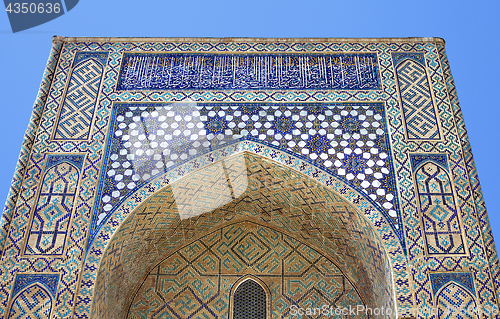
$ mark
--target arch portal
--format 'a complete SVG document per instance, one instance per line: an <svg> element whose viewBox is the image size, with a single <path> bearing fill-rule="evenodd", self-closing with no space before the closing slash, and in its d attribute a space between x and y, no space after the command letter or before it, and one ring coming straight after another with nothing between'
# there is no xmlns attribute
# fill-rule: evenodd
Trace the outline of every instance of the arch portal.
<svg viewBox="0 0 500 319"><path fill-rule="evenodd" d="M218 265L210 276L232 275L235 280L249 274L257 275L258 267L280 269L293 267L294 262L274 257L263 263L258 263L270 254L276 254L288 239L297 243L287 245L290 252L297 251L297 271L303 275L308 271L316 272L322 267L327 271L338 273L343 284L350 283L353 294L358 296L363 304L372 307L394 308L393 276L391 263L384 244L370 221L342 196L321 184L291 169L263 157L245 152L220 160L191 173L158 191L135 208L118 229L104 251L96 281L92 318L126 318L128 309L133 309L134 303L141 294L141 287L157 274L164 262L171 267L179 263L187 250L194 254L207 254L206 260L218 260ZM237 245L230 245L228 237L222 235L225 228L239 226L241 238ZM205 242L218 231L220 239L219 246L228 248L221 252L216 252ZM182 274L175 272L170 273L166 291L170 291L183 280ZM220 270L223 264L231 259L235 265L237 260L243 266L228 266L227 275ZM324 303L336 304L334 288L330 296L324 295ZM274 298L284 298L285 293L270 288ZM308 288L320 290L322 283L319 279ZM186 273L196 281L199 269ZM165 304L171 304L174 296L163 296ZM265 241L277 236L281 239L271 243ZM296 300L304 296L306 290L297 293ZM309 277L319 278L323 275L309 273ZM267 235L257 232L256 228L268 231ZM286 308L293 304L293 300L283 304ZM304 280L297 277L297 283L306 284ZM307 263L299 258L311 259Z"/></svg>

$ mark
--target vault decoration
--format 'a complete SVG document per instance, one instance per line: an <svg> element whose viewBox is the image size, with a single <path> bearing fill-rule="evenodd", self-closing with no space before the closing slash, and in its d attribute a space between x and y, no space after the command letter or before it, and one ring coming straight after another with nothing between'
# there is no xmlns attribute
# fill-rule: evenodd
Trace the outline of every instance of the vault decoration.
<svg viewBox="0 0 500 319"><path fill-rule="evenodd" d="M129 318L158 314L245 317L241 302L255 304L254 315L271 319L286 315L292 306L300 308L323 305L345 306L355 303L369 307L383 306L406 318L411 309L426 306L435 308L441 318L447 309L464 306L482 310L498 308L500 267L442 38L373 39L220 39L158 38L55 38L1 221L0 230L0 315L5 317L84 318ZM241 291L250 292L251 299L241 299Z"/></svg>

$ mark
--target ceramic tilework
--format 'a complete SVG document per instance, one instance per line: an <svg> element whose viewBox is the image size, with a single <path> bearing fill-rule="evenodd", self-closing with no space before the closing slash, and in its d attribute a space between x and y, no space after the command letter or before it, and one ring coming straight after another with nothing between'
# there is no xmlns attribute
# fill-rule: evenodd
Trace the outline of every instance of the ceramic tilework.
<svg viewBox="0 0 500 319"><path fill-rule="evenodd" d="M70 227L70 219L74 204L78 185L80 177L80 172L83 165L84 155L68 155L70 154L58 155L50 154L47 158L47 162L37 200L37 205L31 218L31 223L24 255L63 255L68 230Z"/></svg>
<svg viewBox="0 0 500 319"><path fill-rule="evenodd" d="M235 54L185 54L173 53L169 54L133 53L125 53L116 90L278 90L282 89L295 90L318 89L349 90L377 90L381 88L379 78L377 56L373 54L337 54L333 55L323 54Z"/></svg>
<svg viewBox="0 0 500 319"><path fill-rule="evenodd" d="M77 66L82 62L86 60L92 59L98 62L103 66L106 66L107 62L108 52L77 52L74 59L73 64L73 69Z"/></svg>
<svg viewBox="0 0 500 319"><path fill-rule="evenodd" d="M370 304L392 304L390 285L387 270L389 266L388 258L393 258L393 262L402 261L393 257L403 253L400 248L385 255L370 223L360 215L349 211L349 203L326 187L300 175L300 174L269 159L243 152L225 159L213 154L217 161L196 171L187 167L181 169L189 175L172 181L171 186L149 185L145 188L157 187L159 191L152 190L153 196L134 210L109 244L110 250L106 250L102 259L103 266L98 270L93 315L110 318L115 316L120 317L127 301L122 295L123 291L134 290L147 273L147 265L158 264L161 256L171 254L173 249L187 240L204 234L218 225L228 222L251 218L280 229L316 247L320 247L358 283L359 291ZM386 232L390 229L381 215L376 218ZM200 169L201 160L193 160L191 164ZM197 198L211 198L209 203L203 203ZM149 233L146 246L143 240L145 233ZM341 186L347 198L351 198L345 188ZM143 268L134 267L139 260ZM338 251L346 251L339 259ZM94 247L101 247L99 243L93 243ZM392 233L392 240L398 241ZM113 218L123 218L116 214Z"/></svg>
<svg viewBox="0 0 500 319"><path fill-rule="evenodd" d="M163 260L145 278L130 307L127 318L162 317L216 317L227 318L229 313L231 290L244 273L260 279L269 289L271 296L267 302L271 309L271 318L296 317L290 315L290 306L294 305L303 308L320 308L325 305L334 306L365 305L357 291L357 287L343 274L342 270L320 252L302 243L296 239L273 229L256 224L243 222L234 224L208 234L202 238L180 249ZM233 313L234 318L266 318L266 291L257 283L249 279L261 293L264 304L260 308L261 317L251 316L240 317ZM249 309L251 304L247 303L239 307ZM234 299L239 291L236 289ZM252 296L248 294L239 298Z"/></svg>
<svg viewBox="0 0 500 319"><path fill-rule="evenodd" d="M233 303L229 307L232 311L232 315L234 319L252 318L261 319L265 319L267 316L267 306L269 303L266 292L261 284L257 283L255 279L251 278L244 281L234 290L234 294L231 290L229 293L233 298ZM239 283L235 283L236 286Z"/></svg>
<svg viewBox="0 0 500 319"><path fill-rule="evenodd" d="M10 309L8 318L48 318L50 314L52 306L52 301L56 294L58 284L60 276L59 274L17 274L12 292L12 294L15 298Z"/></svg>
<svg viewBox="0 0 500 319"><path fill-rule="evenodd" d="M410 154L410 158L412 170L415 172L420 165L425 162L430 161L445 169L449 172L449 167L447 158L446 154Z"/></svg>
<svg viewBox="0 0 500 319"><path fill-rule="evenodd" d="M461 286L452 282L444 287L438 295L436 299L438 313L437 318L475 319L479 318L478 315L468 309L476 309L477 306L472 295Z"/></svg>
<svg viewBox="0 0 500 319"><path fill-rule="evenodd" d="M448 167L446 158L438 155L430 155L426 162L424 155L420 154L416 155L410 154L414 171L416 186L419 198L419 209L423 224L426 242L426 253L430 255L437 254L465 254L465 250L459 218L457 214L453 186L446 168ZM445 164L442 166L436 163L436 162Z"/></svg>
<svg viewBox="0 0 500 319"><path fill-rule="evenodd" d="M396 69L398 87L405 121L405 127L408 139L423 139L440 140L440 132L431 90L427 76L423 53L393 53L393 58Z"/></svg>
<svg viewBox="0 0 500 319"><path fill-rule="evenodd" d="M432 286L433 294L436 295L439 290L443 287L450 282L454 282L460 285L468 290L472 295L476 296L474 285L474 281L472 273L463 272L461 273L450 272L448 273L433 273L429 274Z"/></svg>
<svg viewBox="0 0 500 319"><path fill-rule="evenodd" d="M35 284L24 289L14 300L10 310L8 318L18 319L39 318L49 318L50 316L53 305L52 299L46 289L39 285Z"/></svg>
<svg viewBox="0 0 500 319"><path fill-rule="evenodd" d="M91 215L105 158L104 142L108 135L113 103L157 103L187 101L198 102L264 102L277 103L284 102L343 103L378 102L384 104L393 164L407 251L406 257L395 233L374 203L312 162L255 141L243 141L234 145L271 158L274 151L281 155L276 162L297 170L346 197L348 201L369 219L388 252L393 271L396 302L399 307L436 305L428 272L472 272L477 294L473 301L479 306L496 306L500 284L500 267L464 123L444 47L441 43L404 41L374 43L298 42L269 43L261 42L195 42L170 41L164 42L55 42L43 79L26 136L2 220L0 241L3 248L0 269L0 315L6 315L10 297L16 273L62 273L52 313L56 318L88 318L92 307L97 271L111 237L134 207L141 203L159 183L160 177L146 184L128 199L124 200L95 237L93 244L87 248L86 243L91 221ZM223 90L115 91L123 52L210 53L246 52L252 54L265 52L350 54L367 53L376 54L382 90L326 90L322 89L294 90ZM74 205L74 213L66 242L66 255L34 258L22 257L22 243L29 230L30 213L36 208L37 185L41 182L46 153L88 153L81 171L81 180ZM455 185L457 214L462 224L466 255L425 256L425 237L418 211L418 202L409 154L416 153L447 154L451 182ZM56 119L65 95L66 84L71 76L73 62L78 52L107 52L108 56L87 140L52 140ZM425 68L429 89L433 95L433 102L440 139L409 140L397 84L396 57L393 53L409 53L405 59ZM199 160L208 160L210 156L219 156L230 148L221 147L201 156ZM167 171L165 179L176 180L180 166ZM359 159L353 159L345 164L355 171L359 165ZM322 139L308 141L310 146L322 144ZM455 305L467 301L464 296L461 300L450 298ZM284 121L277 126L286 128L288 124ZM190 163L185 163L182 168L189 168ZM293 162L286 164L288 155Z"/></svg>
<svg viewBox="0 0 500 319"><path fill-rule="evenodd" d="M69 140L89 139L90 127L93 117L102 77L106 64L107 52L81 52L76 55L73 68L61 110L57 122L54 135L55 140Z"/></svg>
<svg viewBox="0 0 500 319"><path fill-rule="evenodd" d="M36 283L42 284L53 297L55 297L60 276L59 274L17 274L15 280L14 286L12 292L13 296L17 295L20 291L29 286Z"/></svg>
<svg viewBox="0 0 500 319"><path fill-rule="evenodd" d="M378 204L404 246L400 215L397 208L398 202L392 167L383 107L380 103L184 103L177 104L154 103L114 104L112 116L112 129L109 134L106 153L108 158L99 189L98 200L94 212L101 212L93 216L89 244L93 240L97 232L118 202L154 176L164 173L177 164L195 157L219 146L248 138L258 140L305 157L309 161L322 166L365 193Z"/></svg>

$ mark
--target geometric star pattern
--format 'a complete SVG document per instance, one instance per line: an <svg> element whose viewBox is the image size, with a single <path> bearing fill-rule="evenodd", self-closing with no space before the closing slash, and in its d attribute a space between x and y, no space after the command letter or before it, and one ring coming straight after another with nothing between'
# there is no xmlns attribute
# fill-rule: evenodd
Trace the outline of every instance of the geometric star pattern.
<svg viewBox="0 0 500 319"><path fill-rule="evenodd" d="M325 167L364 192L381 207L391 225L399 232L401 220L397 212L397 200L383 106L378 103L209 103L149 103L144 104L115 104L112 127L108 144L108 159L101 183L101 193L96 204L91 233L96 231L112 209L127 193L131 193L140 185L158 175L164 173L179 163L190 159L211 149L239 140L248 138L266 142L276 147L288 150L305 157L312 163Z"/></svg>

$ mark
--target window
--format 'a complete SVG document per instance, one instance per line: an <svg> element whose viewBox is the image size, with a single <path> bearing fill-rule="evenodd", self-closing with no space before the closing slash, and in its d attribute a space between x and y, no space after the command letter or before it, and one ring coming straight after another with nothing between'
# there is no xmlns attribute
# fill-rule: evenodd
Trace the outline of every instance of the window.
<svg viewBox="0 0 500 319"><path fill-rule="evenodd" d="M267 310L266 305L266 293L263 287L255 281L248 279L239 285L234 293L233 315L233 319L265 319Z"/></svg>

